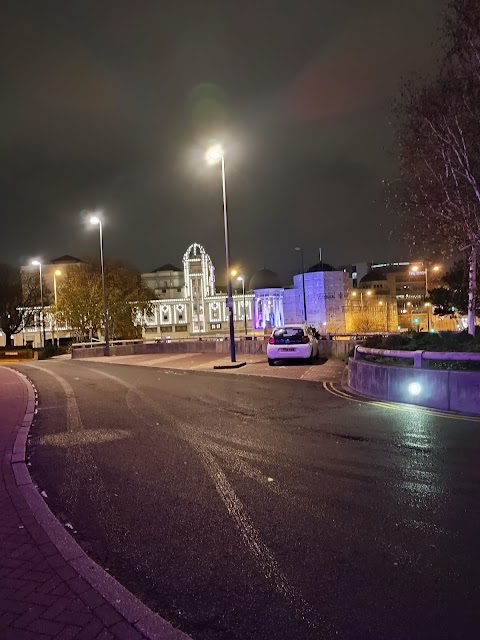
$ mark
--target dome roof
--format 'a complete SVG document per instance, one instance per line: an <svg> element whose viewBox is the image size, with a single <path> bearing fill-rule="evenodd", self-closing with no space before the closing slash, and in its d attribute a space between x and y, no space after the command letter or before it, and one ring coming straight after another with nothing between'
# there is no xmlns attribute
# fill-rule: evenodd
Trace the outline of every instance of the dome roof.
<svg viewBox="0 0 480 640"><path fill-rule="evenodd" d="M250 280L249 286L250 290L266 289L283 288L278 274L270 270L266 269L263 269L258 271L253 274Z"/></svg>
<svg viewBox="0 0 480 640"><path fill-rule="evenodd" d="M327 263L323 262L318 262L309 268L306 272L309 273L318 272L322 272L337 271L338 269Z"/></svg>
<svg viewBox="0 0 480 640"><path fill-rule="evenodd" d="M379 282L386 282L387 280L386 276L382 273L377 271L371 271L365 275L360 281L360 283Z"/></svg>

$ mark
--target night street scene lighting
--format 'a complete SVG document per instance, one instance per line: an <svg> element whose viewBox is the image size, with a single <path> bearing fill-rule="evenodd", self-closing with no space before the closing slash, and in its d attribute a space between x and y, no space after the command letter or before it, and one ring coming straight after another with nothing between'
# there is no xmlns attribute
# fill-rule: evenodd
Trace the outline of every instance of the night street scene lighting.
<svg viewBox="0 0 480 640"><path fill-rule="evenodd" d="M232 276L230 266L230 247L227 208L226 184L225 169L225 162L224 153L221 145L216 144L208 148L206 152L206 161L211 165L221 162L222 193L223 199L224 238L226 262L227 284L227 302L229 321L230 358L232 363L236 362L235 344L234 315L232 291Z"/></svg>
<svg viewBox="0 0 480 640"><path fill-rule="evenodd" d="M99 227L100 258L103 298L104 323L105 335L105 343L104 356L110 356L109 328L108 307L105 274L104 258L103 239L103 228L101 214L93 214L89 220L90 224Z"/></svg>

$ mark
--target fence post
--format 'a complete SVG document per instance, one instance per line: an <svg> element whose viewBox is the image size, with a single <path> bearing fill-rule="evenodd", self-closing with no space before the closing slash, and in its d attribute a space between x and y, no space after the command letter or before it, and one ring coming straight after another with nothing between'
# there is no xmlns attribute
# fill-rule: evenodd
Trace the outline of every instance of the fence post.
<svg viewBox="0 0 480 640"><path fill-rule="evenodd" d="M422 360L424 351L422 350L418 350L414 352L414 368L422 368L423 358Z"/></svg>

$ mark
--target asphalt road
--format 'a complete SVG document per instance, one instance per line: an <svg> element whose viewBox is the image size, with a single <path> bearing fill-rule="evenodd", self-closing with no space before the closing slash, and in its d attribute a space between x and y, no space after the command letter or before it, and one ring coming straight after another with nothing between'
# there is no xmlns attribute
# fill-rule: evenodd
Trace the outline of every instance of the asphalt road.
<svg viewBox="0 0 480 640"><path fill-rule="evenodd" d="M476 639L480 638L480 422L437 415L420 409L404 410L344 399L328 393L319 383L190 372L86 362L52 361L20 367L39 388L39 411L30 447L33 474L59 519L72 525L77 539L91 555L152 608L198 640L426 639Z"/></svg>

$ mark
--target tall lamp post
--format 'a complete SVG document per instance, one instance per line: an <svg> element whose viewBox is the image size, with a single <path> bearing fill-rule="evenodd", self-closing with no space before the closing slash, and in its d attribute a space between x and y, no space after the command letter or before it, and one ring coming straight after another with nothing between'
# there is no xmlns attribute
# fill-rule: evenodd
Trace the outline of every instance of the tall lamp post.
<svg viewBox="0 0 480 640"><path fill-rule="evenodd" d="M57 277L62 275L62 272L58 269L56 270L55 270L53 275L54 291L54 299L55 309L57 306ZM56 320L56 316L54 322L55 330L56 334L57 332L57 346L59 346L59 336L57 331Z"/></svg>
<svg viewBox="0 0 480 640"><path fill-rule="evenodd" d="M365 331L364 324L364 311L363 294L363 290L359 290L360 294L361 314L361 322L362 324L361 331ZM372 295L372 291L370 290L366 290L366 294L367 296L371 296ZM357 291L353 291L351 295L355 297L357 295Z"/></svg>
<svg viewBox="0 0 480 640"><path fill-rule="evenodd" d="M230 348L231 363L236 362L234 323L234 315L232 291L232 285L230 265L230 257L229 236L227 210L226 197L225 159L223 150L220 145L216 145L209 148L206 153L206 159L209 164L214 164L221 160L222 189L223 199L224 229L227 281L227 305L229 312L229 326Z"/></svg>
<svg viewBox="0 0 480 640"><path fill-rule="evenodd" d="M44 349L46 345L45 329L44 310L43 284L42 269L42 262L38 260L34 260L30 263L34 266L38 266L39 268L40 289L41 305L41 325L42 329L43 343L42 345Z"/></svg>
<svg viewBox="0 0 480 640"><path fill-rule="evenodd" d="M428 275L429 269L424 263L425 281L425 298L427 310L427 331L430 332L430 313L431 305L427 301L429 292L428 289L429 284L428 279ZM415 273L417 273L421 270L419 265L413 265L411 270ZM434 265L431 269L435 272L439 272L441 269L441 265ZM432 318L432 324L433 322L433 316Z"/></svg>
<svg viewBox="0 0 480 640"><path fill-rule="evenodd" d="M245 287L245 281L243 276L238 276L236 281L241 281L242 283L243 300L244 320L244 326L245 336L247 336L247 313L246 308Z"/></svg>
<svg viewBox="0 0 480 640"><path fill-rule="evenodd" d="M305 274L304 263L304 259L303 248L299 247L295 247L295 251L299 251L301 256L302 278L303 301L304 313L304 319L305 325L307 322L307 308L306 303L305 284L305 280L304 276Z"/></svg>
<svg viewBox="0 0 480 640"><path fill-rule="evenodd" d="M108 313L108 309L106 289L105 278L104 260L103 243L103 237L102 220L96 215L90 216L90 223L93 225L98 225L99 229L100 251L103 298L104 317L105 333L105 344L104 355L109 357L110 353L109 332Z"/></svg>

